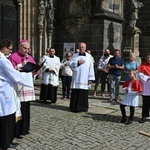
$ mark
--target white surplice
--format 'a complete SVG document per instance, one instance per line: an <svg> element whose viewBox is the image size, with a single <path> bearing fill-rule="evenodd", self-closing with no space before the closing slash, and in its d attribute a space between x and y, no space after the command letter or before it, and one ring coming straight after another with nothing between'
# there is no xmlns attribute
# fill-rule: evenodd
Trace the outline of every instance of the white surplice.
<svg viewBox="0 0 150 150"><path fill-rule="evenodd" d="M133 91L132 90L131 86L132 88L132 82L130 82L128 88L128 92L126 92L127 87L126 87L122 89L125 94L122 100L121 104L129 106L135 106L133 107L139 106L139 92Z"/></svg>
<svg viewBox="0 0 150 150"><path fill-rule="evenodd" d="M139 77L139 81L142 88L142 95L146 96L150 96L150 79L149 81L150 76L144 75L143 73L139 72L138 77Z"/></svg>
<svg viewBox="0 0 150 150"><path fill-rule="evenodd" d="M14 90L14 84L18 84L24 86L33 87L32 77L32 73L23 73L25 72L20 73L20 72L14 69L10 61L5 57L3 53L0 52L0 116L6 116L14 113L15 111L16 113L16 104Z"/></svg>
<svg viewBox="0 0 150 150"><path fill-rule="evenodd" d="M42 70L43 68L42 79L42 83L46 84L50 84L54 86L60 85L59 84L59 76L60 62L60 58L54 55L54 58L49 57L49 55L44 55L43 57L43 61L46 60L44 64ZM53 72L44 72L48 69L50 68L54 70Z"/></svg>
<svg viewBox="0 0 150 150"><path fill-rule="evenodd" d="M91 81L95 80L95 76L94 72L93 63L91 59L91 55L87 53L86 54L85 52L86 56L79 56L79 53L75 53L72 57L71 62L70 60L69 65L73 72L72 81L72 88L75 89L83 89L88 90L89 86L88 82L89 80ZM78 64L78 60L80 60L81 59L85 61L83 64L79 65Z"/></svg>

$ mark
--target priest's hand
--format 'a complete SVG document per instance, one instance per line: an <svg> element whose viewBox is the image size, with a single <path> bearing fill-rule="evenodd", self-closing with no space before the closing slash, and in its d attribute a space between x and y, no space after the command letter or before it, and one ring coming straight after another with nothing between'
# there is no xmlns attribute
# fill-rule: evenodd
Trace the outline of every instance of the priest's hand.
<svg viewBox="0 0 150 150"><path fill-rule="evenodd" d="M78 61L78 62L80 65L84 63L85 61L81 59L79 60Z"/></svg>
<svg viewBox="0 0 150 150"><path fill-rule="evenodd" d="M21 68L17 68L18 71L22 71L23 70L22 67Z"/></svg>
<svg viewBox="0 0 150 150"><path fill-rule="evenodd" d="M53 72L54 70L51 68L49 68L49 72Z"/></svg>
<svg viewBox="0 0 150 150"><path fill-rule="evenodd" d="M126 92L128 93L128 88L126 88Z"/></svg>
<svg viewBox="0 0 150 150"><path fill-rule="evenodd" d="M66 62L64 62L64 66L68 66L68 63Z"/></svg>
<svg viewBox="0 0 150 150"><path fill-rule="evenodd" d="M25 66L28 61L28 59L24 60L22 63L22 67Z"/></svg>

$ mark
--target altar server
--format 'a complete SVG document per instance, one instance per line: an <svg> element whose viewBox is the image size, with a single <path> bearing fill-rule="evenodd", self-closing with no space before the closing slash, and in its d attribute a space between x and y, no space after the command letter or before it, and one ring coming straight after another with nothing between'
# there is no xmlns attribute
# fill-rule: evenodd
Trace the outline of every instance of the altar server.
<svg viewBox="0 0 150 150"><path fill-rule="evenodd" d="M140 121L138 122L140 123L144 123L146 121L146 117L149 117L150 115L150 54L148 55L147 56L147 62L142 64L138 67L139 75L139 80L142 87L142 97L143 101L142 112L142 117Z"/></svg>
<svg viewBox="0 0 150 150"><path fill-rule="evenodd" d="M59 83L59 74L60 64L61 66L60 62L60 58L55 55L55 49L51 47L49 50L49 54L48 55L44 55L43 57L43 61L45 61L45 62L42 69L43 71L42 76L42 80L40 96L40 100L44 100L44 103L47 103L47 99L48 100L52 101L49 103L56 103L57 99L57 90Z"/></svg>
<svg viewBox="0 0 150 150"><path fill-rule="evenodd" d="M33 87L32 76L32 74L30 73L21 73L13 68L12 64L11 63L5 56L10 54L12 52L13 46L12 42L8 40L4 40L0 42L0 149L6 149L10 147L14 147L16 146L13 142L14 134L15 114L16 111L15 88L14 89L15 84L20 84L18 85L24 86Z"/></svg>
<svg viewBox="0 0 150 150"><path fill-rule="evenodd" d="M120 105L121 112L122 114L122 118L121 123L125 123L127 125L131 124L134 117L135 107L139 106L139 94L142 90L142 89L139 82L135 77L136 75L136 71L134 70L130 70L129 73L129 80L124 83L123 86L123 90L125 94ZM130 115L128 119L127 118L125 108L127 106L131 107L130 108Z"/></svg>

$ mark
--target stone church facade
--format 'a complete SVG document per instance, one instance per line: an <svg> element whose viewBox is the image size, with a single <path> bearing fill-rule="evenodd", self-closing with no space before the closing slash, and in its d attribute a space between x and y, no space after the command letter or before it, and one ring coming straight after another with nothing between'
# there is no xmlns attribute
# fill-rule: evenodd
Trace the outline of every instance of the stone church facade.
<svg viewBox="0 0 150 150"><path fill-rule="evenodd" d="M130 9L132 4L132 0L128 1L124 0L0 0L0 40L8 38L13 41L16 50L20 40L25 39L29 40L31 44L32 54L34 58L38 61L40 57L44 54L47 48L53 46L56 50L56 54L62 58L63 56L63 45L65 42L70 43L75 43L75 48L78 48L78 43L82 41L87 44L87 49L91 50L96 62L97 62L102 54L104 49L109 48L112 54L114 49L120 49L123 56L124 47L130 47L130 42L132 35L132 31L129 35L130 30L128 30L132 9ZM150 25L148 13L150 2L149 0L142 0L143 6L138 12L139 18L137 21L137 26L140 30L139 37L139 56L144 58L149 51L149 46L150 34L149 23Z"/></svg>

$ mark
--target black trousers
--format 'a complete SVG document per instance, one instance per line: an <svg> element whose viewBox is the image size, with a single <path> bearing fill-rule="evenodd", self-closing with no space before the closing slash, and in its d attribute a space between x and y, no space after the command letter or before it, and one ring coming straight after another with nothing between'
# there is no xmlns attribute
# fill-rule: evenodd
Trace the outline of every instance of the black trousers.
<svg viewBox="0 0 150 150"><path fill-rule="evenodd" d="M107 77L108 74L102 71L98 70L97 69L96 81L94 89L94 91L97 91L99 83L101 83L101 92L104 92L105 90L106 81Z"/></svg>
<svg viewBox="0 0 150 150"><path fill-rule="evenodd" d="M127 117L126 116L126 110L125 109L126 105L124 105L120 104L120 108L123 118ZM129 120L133 120L135 109L135 107L134 106L130 106L130 113Z"/></svg>
<svg viewBox="0 0 150 150"><path fill-rule="evenodd" d="M5 149L9 148L11 143L13 142L14 136L14 131L15 117L15 113L7 116L1 117L0 118L0 148Z"/></svg>
<svg viewBox="0 0 150 150"><path fill-rule="evenodd" d="M142 117L149 117L150 107L150 96L142 96L143 100L142 113Z"/></svg>

